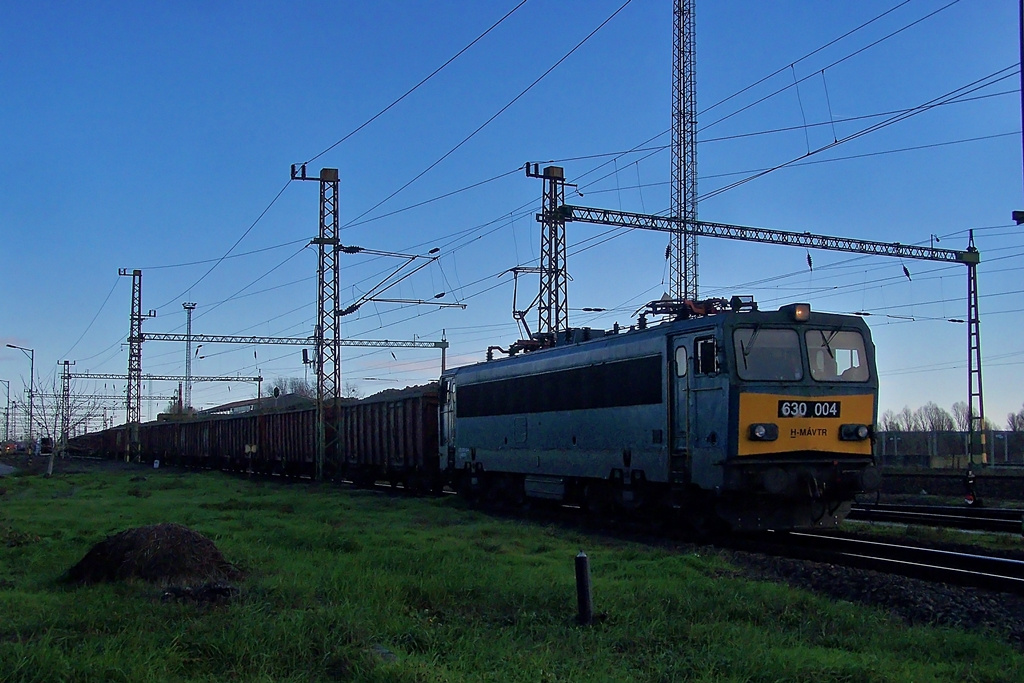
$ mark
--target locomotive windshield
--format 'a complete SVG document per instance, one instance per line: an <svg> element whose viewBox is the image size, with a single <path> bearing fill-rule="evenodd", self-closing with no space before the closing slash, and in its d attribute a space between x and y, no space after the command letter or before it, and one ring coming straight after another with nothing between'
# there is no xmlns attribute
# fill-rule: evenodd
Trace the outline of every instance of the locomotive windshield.
<svg viewBox="0 0 1024 683"><path fill-rule="evenodd" d="M846 330L819 330L810 330L805 333L811 375L814 380L832 382L863 382L869 380L869 375L863 337L859 332Z"/></svg>
<svg viewBox="0 0 1024 683"><path fill-rule="evenodd" d="M733 333L737 370L740 378L746 380L759 380L790 381L803 379L803 371L799 339L795 329L754 328L737 328Z"/></svg>

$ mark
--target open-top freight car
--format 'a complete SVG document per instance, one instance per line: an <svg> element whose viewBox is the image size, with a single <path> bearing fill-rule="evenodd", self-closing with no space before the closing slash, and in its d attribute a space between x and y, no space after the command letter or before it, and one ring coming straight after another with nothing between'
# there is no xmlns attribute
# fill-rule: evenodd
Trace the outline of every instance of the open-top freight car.
<svg viewBox="0 0 1024 683"><path fill-rule="evenodd" d="M326 422L338 430L328 429L324 473L328 478L343 478L366 484L380 479L422 490L440 490L442 481L437 452L437 382L421 386L385 391L362 400L342 399L325 407ZM197 415L146 423L139 428L141 455L146 460L188 467L308 478L315 474L316 438L316 412L314 406L275 410L270 399L264 409L233 415ZM77 451L105 457L123 457L127 450L127 432L123 426L73 438L71 445Z"/></svg>

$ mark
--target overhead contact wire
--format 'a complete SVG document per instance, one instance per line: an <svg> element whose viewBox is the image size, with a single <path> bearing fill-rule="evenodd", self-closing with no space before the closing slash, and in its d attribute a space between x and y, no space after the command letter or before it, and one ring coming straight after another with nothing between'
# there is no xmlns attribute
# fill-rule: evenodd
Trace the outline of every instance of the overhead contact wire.
<svg viewBox="0 0 1024 683"><path fill-rule="evenodd" d="M416 85L377 114L338 141L310 159L305 163L310 163L336 147L350 137L367 126L425 83L465 52L523 6L529 0L522 0L516 6L483 33ZM266 214L284 192L290 183L290 178L258 217L224 255L215 261L209 270L184 291L158 307L158 309L168 305L179 299L204 280L238 245L244 239Z"/></svg>
<svg viewBox="0 0 1024 683"><path fill-rule="evenodd" d="M99 308L84 331L74 343L61 357L67 359L70 355L70 354L77 346L88 332L104 308L117 286L120 280L120 276L118 276Z"/></svg>
<svg viewBox="0 0 1024 683"><path fill-rule="evenodd" d="M920 18L837 60L820 69L823 71L838 65L871 48L913 27L960 2L960 0L954 0L950 3ZM818 75L817 71L792 83L782 87L763 97L723 117L703 126L702 129L707 129L743 112L795 86L802 82ZM772 76L777 75L790 66L787 66L775 72ZM710 110L705 110L702 114Z"/></svg>
<svg viewBox="0 0 1024 683"><path fill-rule="evenodd" d="M407 91L365 122L319 153L307 160L305 164L311 163L347 140L398 104L443 70L520 9L528 0L522 0L501 18L445 62Z"/></svg>
<svg viewBox="0 0 1024 683"><path fill-rule="evenodd" d="M292 181L289 179L266 207L252 223L227 251L224 255L217 259L209 269L198 279L194 283L177 295L173 297L166 302L157 307L157 309L161 308L175 302L185 295L204 280L214 269L228 257L234 249L238 246L274 205L280 197L285 191Z"/></svg>
<svg viewBox="0 0 1024 683"><path fill-rule="evenodd" d="M342 229L350 227L358 221L387 202L406 189L454 153L524 96L581 47L633 1L627 0L621 6L577 44L509 102L465 138L425 169L399 188L370 208L345 225Z"/></svg>

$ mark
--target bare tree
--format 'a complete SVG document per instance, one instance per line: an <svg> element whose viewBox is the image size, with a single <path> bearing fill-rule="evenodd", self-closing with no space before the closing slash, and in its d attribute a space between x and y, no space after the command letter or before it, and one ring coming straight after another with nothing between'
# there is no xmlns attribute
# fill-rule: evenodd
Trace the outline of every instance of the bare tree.
<svg viewBox="0 0 1024 683"><path fill-rule="evenodd" d="M275 382L269 383L264 390L264 396L273 396L275 388L278 389L280 394L294 394L315 400L317 395L316 383L305 378L291 377L278 377Z"/></svg>
<svg viewBox="0 0 1024 683"><path fill-rule="evenodd" d="M65 436L69 437L80 427L88 424L89 420L102 410L100 401L95 393L88 395L76 391L75 383L70 384L66 405L60 378L55 374L50 385L50 392L37 394L40 400L36 405L33 420L33 430L37 438L43 437L51 439L54 445L65 446L60 440ZM50 453L46 476L50 476L52 472L56 448ZM64 426L62 417L66 414L68 419L66 435L61 432Z"/></svg>
<svg viewBox="0 0 1024 683"><path fill-rule="evenodd" d="M178 399L171 399L167 404L161 414L170 415L195 415L197 411L194 407L190 406L187 407L182 405Z"/></svg>
<svg viewBox="0 0 1024 683"><path fill-rule="evenodd" d="M66 410L69 420L67 427L69 435L76 432L81 427L87 425L90 420L101 414L103 409L101 400L96 392L88 394L79 390L73 381L69 388L68 403L65 407L60 377L54 376L48 392L37 392L33 423L33 430L36 435L52 438L56 442L62 435L62 415Z"/></svg>
<svg viewBox="0 0 1024 683"><path fill-rule="evenodd" d="M952 411L948 412L933 402L928 403L914 411L905 406L901 411L886 410L879 418L881 431L969 431L971 424L971 416L966 402L961 401L952 404ZM1008 431L1024 432L1024 407L1019 413L1009 413L1007 417ZM996 424L986 417L979 428L983 431L996 430Z"/></svg>
<svg viewBox="0 0 1024 683"><path fill-rule="evenodd" d="M968 431L970 427L970 414L966 402L960 401L952 404L952 415L958 430L963 431Z"/></svg>
<svg viewBox="0 0 1024 683"><path fill-rule="evenodd" d="M953 431L956 426L952 415L942 408L933 402L929 402L916 411L917 421L925 431Z"/></svg>
<svg viewBox="0 0 1024 683"><path fill-rule="evenodd" d="M896 416L896 420L900 426L900 431L920 431L921 427L919 423L919 416L906 405Z"/></svg>
<svg viewBox="0 0 1024 683"><path fill-rule="evenodd" d="M902 431L901 425L894 410L888 409L882 415L880 419L881 431Z"/></svg>
<svg viewBox="0 0 1024 683"><path fill-rule="evenodd" d="M1009 413L1007 417L1007 430L1013 432L1024 432L1024 406L1018 413Z"/></svg>
<svg viewBox="0 0 1024 683"><path fill-rule="evenodd" d="M963 431L969 431L971 426L971 421L972 415L965 402L960 401L953 404L952 408L953 416L955 422L958 430ZM988 418L983 418L980 428L983 431L995 430L997 426Z"/></svg>

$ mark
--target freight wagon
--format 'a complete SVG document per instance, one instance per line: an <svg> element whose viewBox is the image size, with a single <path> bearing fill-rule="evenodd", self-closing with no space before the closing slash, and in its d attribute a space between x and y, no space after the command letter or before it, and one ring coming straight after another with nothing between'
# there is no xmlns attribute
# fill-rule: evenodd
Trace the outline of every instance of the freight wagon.
<svg viewBox="0 0 1024 683"><path fill-rule="evenodd" d="M580 506L599 515L621 510L740 530L805 528L837 525L847 514L855 494L876 489L880 478L872 454L877 406L877 378L870 332L860 317L812 312L808 304L792 304L775 311L759 311L752 301L735 297L731 301L653 302L648 312L667 321L623 330L567 330L522 346L528 353L449 370L434 384L380 393L363 400L341 400L326 407L324 477L365 484L385 480L415 489L438 491L447 484L472 499L519 504L530 498ZM316 414L310 408L141 425L143 457L187 466L299 477L315 476ZM95 435L106 455L124 454L126 434L122 428Z"/></svg>
<svg viewBox="0 0 1024 683"><path fill-rule="evenodd" d="M325 408L328 425L337 425L337 431L327 429L324 474L329 478L345 478L364 485L380 479L424 490L440 490L441 482L437 453L437 383L400 390L389 390L361 400L341 399ZM141 425L139 432L142 458L185 467L308 478L315 474L316 448L316 410L311 408L255 411L240 415L196 416L192 419L150 422ZM122 457L127 451L127 432L123 426L77 437L69 444L75 451L108 458Z"/></svg>

